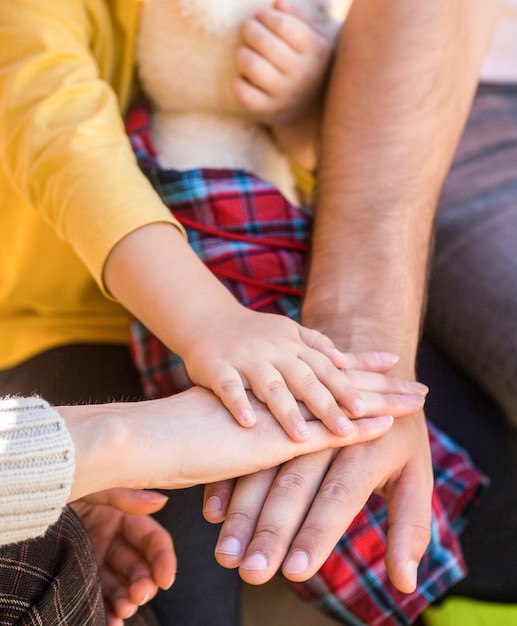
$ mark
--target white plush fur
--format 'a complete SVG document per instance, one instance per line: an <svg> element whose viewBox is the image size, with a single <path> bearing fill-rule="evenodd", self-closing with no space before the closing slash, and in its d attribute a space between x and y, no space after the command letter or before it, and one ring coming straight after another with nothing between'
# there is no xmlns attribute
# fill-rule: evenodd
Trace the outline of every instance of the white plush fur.
<svg viewBox="0 0 517 626"><path fill-rule="evenodd" d="M272 4L272 0L145 0L142 6L136 48L136 60L142 85L153 104L152 132L161 166L182 170L203 167L244 169L274 184L289 200L296 202L293 176L287 159L279 150L267 128L252 121L233 95L231 84L237 74L235 51L241 43L240 26L244 19L254 14L259 7ZM291 0L310 10L321 12L328 4L327 0Z"/></svg>

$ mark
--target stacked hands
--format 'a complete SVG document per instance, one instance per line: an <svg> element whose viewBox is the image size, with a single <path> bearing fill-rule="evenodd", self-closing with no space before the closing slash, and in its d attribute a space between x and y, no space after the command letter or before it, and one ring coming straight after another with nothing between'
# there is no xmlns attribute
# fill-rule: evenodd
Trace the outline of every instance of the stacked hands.
<svg viewBox="0 0 517 626"><path fill-rule="evenodd" d="M207 482L203 514L210 523L224 521L214 555L222 566L239 569L242 579L253 584L265 583L281 568L288 580L304 581L316 572L374 491L386 497L389 517L386 563L390 579L399 590L410 593L415 589L418 564L428 544L430 530L432 474L427 432L422 409L428 388L414 380L413 364L388 352L341 352L327 336L280 316L250 311L238 304L201 263L178 232L168 224L152 224L129 234L114 248L106 264L104 277L109 291L184 360L190 377L198 387L163 400L107 406L60 408L76 438L89 437L95 446L77 446L77 473L71 498L91 537L98 556L110 626L118 626L161 588L172 585L176 565L172 543L166 531L147 515L164 505L166 497L140 488L174 489ZM289 144L289 131L320 107L317 87L306 111L298 111L294 126L282 116L275 94L291 93L291 100L301 94L276 88L291 81L289 67L307 66L303 54L309 41L309 55L325 64L332 53L335 32L298 28L303 38L285 42L279 34L296 30L284 29L286 21L304 23L302 17L280 0L243 25L244 45L237 58L242 76L235 85L235 95L259 120L272 124ZM340 346L356 348L337 313L328 312L324 327ZM163 257L163 274L157 274L152 260L158 249ZM316 328L323 326L308 316L307 295L303 323ZM138 290L123 277L146 276ZM172 276L169 267L182 267L189 280ZM367 329L361 336L376 336ZM285 68L274 65L285 59ZM402 377L387 375L398 370ZM118 411L123 419L112 419Z"/></svg>
<svg viewBox="0 0 517 626"><path fill-rule="evenodd" d="M281 363L254 352L254 367L271 370L271 377L264 376L264 385L252 385L263 402L256 400L239 378L212 380L229 410L208 390L197 387L167 399L125 404L57 408L65 418L76 442L88 437L97 445L77 446L77 473L71 497L97 552L109 626L119 626L161 588L168 588L174 580L176 565L171 537L149 514L161 509L167 498L156 492L139 490L148 487L175 489L207 482L204 517L213 523L225 519L215 557L226 567L240 567L241 577L251 583L262 583L269 579L284 562L284 574L293 580L305 580L320 566L369 494L367 486L357 481L353 466L342 472L347 459L338 456L310 510L311 503L339 448L378 439L390 431L395 417L409 416L422 407L427 388L421 384L385 375L398 362L394 354L379 352L341 354L326 337L275 315L273 319L289 323L299 333L298 356L286 352L283 340L274 350ZM304 373L304 384L288 386L297 367ZM104 489L118 483L126 488ZM411 580L400 585L410 591ZM333 501L336 511L326 511ZM100 445L107 453L98 455ZM243 476L235 483L231 478Z"/></svg>

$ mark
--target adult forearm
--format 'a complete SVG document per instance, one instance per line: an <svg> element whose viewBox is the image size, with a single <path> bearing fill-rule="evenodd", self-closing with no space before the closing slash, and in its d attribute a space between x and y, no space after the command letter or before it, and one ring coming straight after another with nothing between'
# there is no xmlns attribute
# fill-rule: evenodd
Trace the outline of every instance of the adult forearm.
<svg viewBox="0 0 517 626"><path fill-rule="evenodd" d="M309 280L303 312L305 323L318 327L346 347L391 349L407 356L410 361L416 347L423 303L432 225L436 203L467 115L477 80L478 71L500 3L477 0L443 0L425 4L412 0L393 0L386 4L375 0L355 0L341 37L329 90L323 127L316 216Z"/></svg>
<svg viewBox="0 0 517 626"><path fill-rule="evenodd" d="M174 489L231 478L276 466L299 455L371 439L386 433L391 424L370 419L354 421L354 431L345 439L334 435L318 420L308 423L312 436L305 442L293 442L264 405L251 399L257 418L256 426L248 429L239 426L215 395L206 390L196 387L171 397L153 401L57 407L56 411L64 418L75 445L75 473L70 500L74 500L94 492L114 487Z"/></svg>

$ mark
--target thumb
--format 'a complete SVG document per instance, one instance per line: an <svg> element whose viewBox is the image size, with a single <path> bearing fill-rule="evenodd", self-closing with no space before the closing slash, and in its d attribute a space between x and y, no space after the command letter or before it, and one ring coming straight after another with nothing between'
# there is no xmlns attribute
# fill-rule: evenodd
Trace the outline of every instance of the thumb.
<svg viewBox="0 0 517 626"><path fill-rule="evenodd" d="M394 586L404 593L411 593L415 591L417 584L417 568L429 544L431 536L432 500L432 480L423 481L405 480L403 475L394 485L390 494L391 487L387 487L388 491L386 495L389 524L386 548L386 565L389 577ZM421 487L427 483L426 489Z"/></svg>

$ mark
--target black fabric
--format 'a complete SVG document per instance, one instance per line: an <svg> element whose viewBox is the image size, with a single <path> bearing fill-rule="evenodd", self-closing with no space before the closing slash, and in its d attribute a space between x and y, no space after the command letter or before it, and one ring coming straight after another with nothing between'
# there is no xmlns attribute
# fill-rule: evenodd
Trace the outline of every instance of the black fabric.
<svg viewBox="0 0 517 626"><path fill-rule="evenodd" d="M487 601L517 603L517 430L511 427L503 417L501 409L464 374L450 364L440 352L427 340L421 343L419 358L419 375L421 380L430 386L430 391L426 404L426 413L429 419L469 451L474 462L489 476L491 483L480 505L473 510L461 541L469 571L466 578L449 591L449 595L461 595Z"/></svg>

